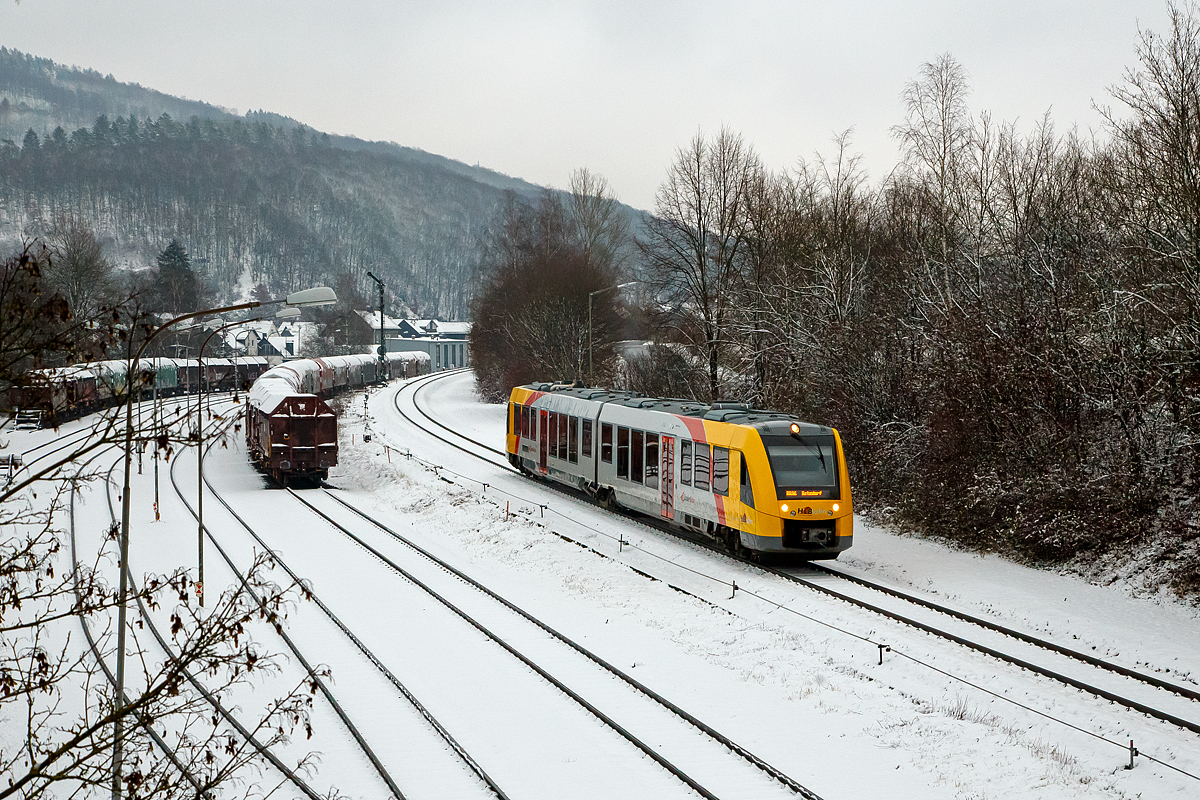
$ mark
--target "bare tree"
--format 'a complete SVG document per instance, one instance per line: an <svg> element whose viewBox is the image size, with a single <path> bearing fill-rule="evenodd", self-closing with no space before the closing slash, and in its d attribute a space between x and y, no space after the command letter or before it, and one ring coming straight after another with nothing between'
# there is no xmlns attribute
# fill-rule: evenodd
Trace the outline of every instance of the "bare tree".
<svg viewBox="0 0 1200 800"><path fill-rule="evenodd" d="M637 242L645 262L647 282L659 302L669 303L676 318L674 325L676 332L707 361L710 400L721 397L721 367L729 345L729 326L737 289L739 259L746 242L746 188L755 172L757 157L739 135L723 127L711 141L699 132L687 147L679 149L665 181L656 194L654 216L647 222L645 239Z"/></svg>
<svg viewBox="0 0 1200 800"><path fill-rule="evenodd" d="M962 175L972 142L973 127L966 101L968 90L966 71L948 52L922 65L919 78L906 85L902 96L907 114L907 122L893 128L893 133L900 141L911 180L919 187L935 211L937 251L924 253L925 268L931 280L937 306L945 317L952 313L955 297L952 275L956 267L957 228Z"/></svg>
<svg viewBox="0 0 1200 800"><path fill-rule="evenodd" d="M749 363L752 380L748 400L752 405L760 406L764 403L772 370L771 347L773 338L768 326L769 287L778 283L782 263L780 226L789 217L781 209L783 188L778 180L759 165L751 172L746 183L745 198L747 234L741 257L740 313L734 316L735 339L749 346L741 349L743 363Z"/></svg>
<svg viewBox="0 0 1200 800"><path fill-rule="evenodd" d="M630 241L628 220L605 178L584 168L579 168L572 173L570 179L570 196L567 201L567 213L572 223L578 248L584 258L603 268L619 274L623 271Z"/></svg>
<svg viewBox="0 0 1200 800"><path fill-rule="evenodd" d="M613 266L594 249L590 258L585 252L570 212L559 198L547 193L534 205L523 203L514 196L499 210L490 236L484 243L481 264L483 286L474 303L470 348L481 393L492 399L502 399L513 386L533 381L584 378L589 360L589 294L613 286ZM591 339L599 375L607 375L613 356L615 333L620 330L616 293L605 292L593 298ZM606 223L598 229L600 243L610 240L614 226ZM584 208L605 200L592 194L591 200L579 199Z"/></svg>
<svg viewBox="0 0 1200 800"><path fill-rule="evenodd" d="M0 713L20 726L8 728L15 736L0 747L0 771L7 777L0 798L57 796L60 790L74 797L107 796L112 778L112 752L117 720L125 720L123 790L124 797L193 798L227 785L262 757L244 734L233 731L199 687L228 706L234 688L278 671L278 664L256 635L278 625L298 593L267 581L269 561L261 558L250 568L247 582L226 592L207 612L193 607L191 582L185 572L149 577L127 601L150 613L165 603L173 603L170 628L165 636L171 655L156 654L157 645L135 642L131 662L142 665L138 688L119 705L97 659L111 655L114 633L103 621L118 602L117 595L98 575L96 562L64 568L58 558L68 550L62 533L51 528L48 515L28 509L5 517L4 529L15 534L0 547L0 564L4 569L3 591L0 595ZM242 726L263 746L279 745L293 728L309 726L311 681L306 677L290 691L265 703L256 713L244 707ZM97 650L73 645L81 620Z"/></svg>
<svg viewBox="0 0 1200 800"><path fill-rule="evenodd" d="M51 266L51 253L43 243L30 242L17 254L4 259L0 273L0 391L7 392L12 385L21 383L29 370L57 361L73 349L73 344L79 332L72 319L71 308L65 297L49 288L44 276Z"/></svg>
<svg viewBox="0 0 1200 800"><path fill-rule="evenodd" d="M1189 339L1200 344L1200 20L1193 5L1170 4L1171 35L1165 38L1150 31L1140 31L1137 48L1140 66L1127 68L1124 84L1111 88L1112 96L1134 113L1128 120L1121 120L1105 109L1118 149L1112 164L1118 183L1115 188L1127 198L1130 219L1142 233L1140 247L1150 263L1158 262L1179 285L1190 324Z"/></svg>
<svg viewBox="0 0 1200 800"><path fill-rule="evenodd" d="M78 217L60 216L47 239L53 255L52 264L46 275L48 285L62 294L67 300L75 317L90 320L102 306L111 303L114 286L113 269L104 256L103 249L92 230Z"/></svg>

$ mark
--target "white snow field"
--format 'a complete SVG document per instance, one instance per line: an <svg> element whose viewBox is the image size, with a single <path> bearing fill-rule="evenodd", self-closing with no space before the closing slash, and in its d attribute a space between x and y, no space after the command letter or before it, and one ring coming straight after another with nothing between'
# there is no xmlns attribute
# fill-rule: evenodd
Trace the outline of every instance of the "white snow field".
<svg viewBox="0 0 1200 800"><path fill-rule="evenodd" d="M1200 775L1200 737L789 583L628 519L618 517L464 453L417 429L396 410L397 384L346 399L339 423L340 461L329 477L335 493L625 671L824 798L1191 798L1200 796L1200 782L1140 756L1131 771L1123 742L1192 775ZM274 489L250 466L239 434L204 458L213 486L377 657L435 715L512 799L694 797L695 793L363 550L284 491ZM881 530L857 520L854 545L838 566L1194 687L1200 660L1197 611L1166 596L1142 597ZM333 670L329 685L407 798L493 797L389 683L311 601L290 609L286 629L310 660ZM163 475L163 522L153 522L151 469L135 477L131 558L135 575L196 565L196 526ZM299 736L279 755L292 762L313 750L321 755L311 786L355 798L387 797L388 789L321 696L317 696L312 740ZM419 401L448 426L503 448L504 407L478 403L471 374L460 372L421 389ZM262 548L213 496L205 496L205 522L241 569ZM304 676L294 658L285 657L280 671L235 698L247 715ZM78 511L84 551L100 547L109 516L101 485L94 485ZM217 592L234 578L211 546L205 552L207 593ZM195 456L188 451L175 466L189 502L196 503ZM752 793L713 790L724 799L784 796L783 787L763 779ZM412 555L376 529L370 543L416 570ZM333 516L336 506L320 488L298 491ZM283 652L283 643L268 632L256 634L267 651ZM43 434L5 433L15 450ZM881 665L879 650L860 636L892 645ZM411 413L411 387L403 389L400 407ZM570 666L550 658L545 667L567 671ZM285 784L275 797L299 795Z"/></svg>

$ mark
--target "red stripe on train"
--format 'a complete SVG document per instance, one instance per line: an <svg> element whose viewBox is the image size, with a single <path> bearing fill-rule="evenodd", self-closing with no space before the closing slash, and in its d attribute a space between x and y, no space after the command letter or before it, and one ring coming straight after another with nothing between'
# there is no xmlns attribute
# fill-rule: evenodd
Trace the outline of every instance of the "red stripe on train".
<svg viewBox="0 0 1200 800"><path fill-rule="evenodd" d="M702 420L694 417L678 415L673 415L685 424L693 440L699 443L707 443Z"/></svg>

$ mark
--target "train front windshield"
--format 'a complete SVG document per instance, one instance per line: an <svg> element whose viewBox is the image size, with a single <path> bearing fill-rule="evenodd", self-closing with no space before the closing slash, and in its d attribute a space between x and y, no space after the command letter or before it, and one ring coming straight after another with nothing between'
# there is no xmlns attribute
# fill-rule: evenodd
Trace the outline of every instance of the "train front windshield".
<svg viewBox="0 0 1200 800"><path fill-rule="evenodd" d="M836 447L832 436L806 436L798 438L787 436L762 436L774 477L779 499L796 498L818 498L835 499L839 498Z"/></svg>

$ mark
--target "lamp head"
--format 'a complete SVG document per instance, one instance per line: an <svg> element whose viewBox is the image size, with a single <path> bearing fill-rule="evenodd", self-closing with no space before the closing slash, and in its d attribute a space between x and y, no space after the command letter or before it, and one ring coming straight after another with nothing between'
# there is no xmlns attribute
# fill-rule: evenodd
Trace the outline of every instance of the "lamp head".
<svg viewBox="0 0 1200 800"><path fill-rule="evenodd" d="M284 302L289 306L305 307L331 305L337 302L335 291L328 287L316 287L288 294Z"/></svg>

